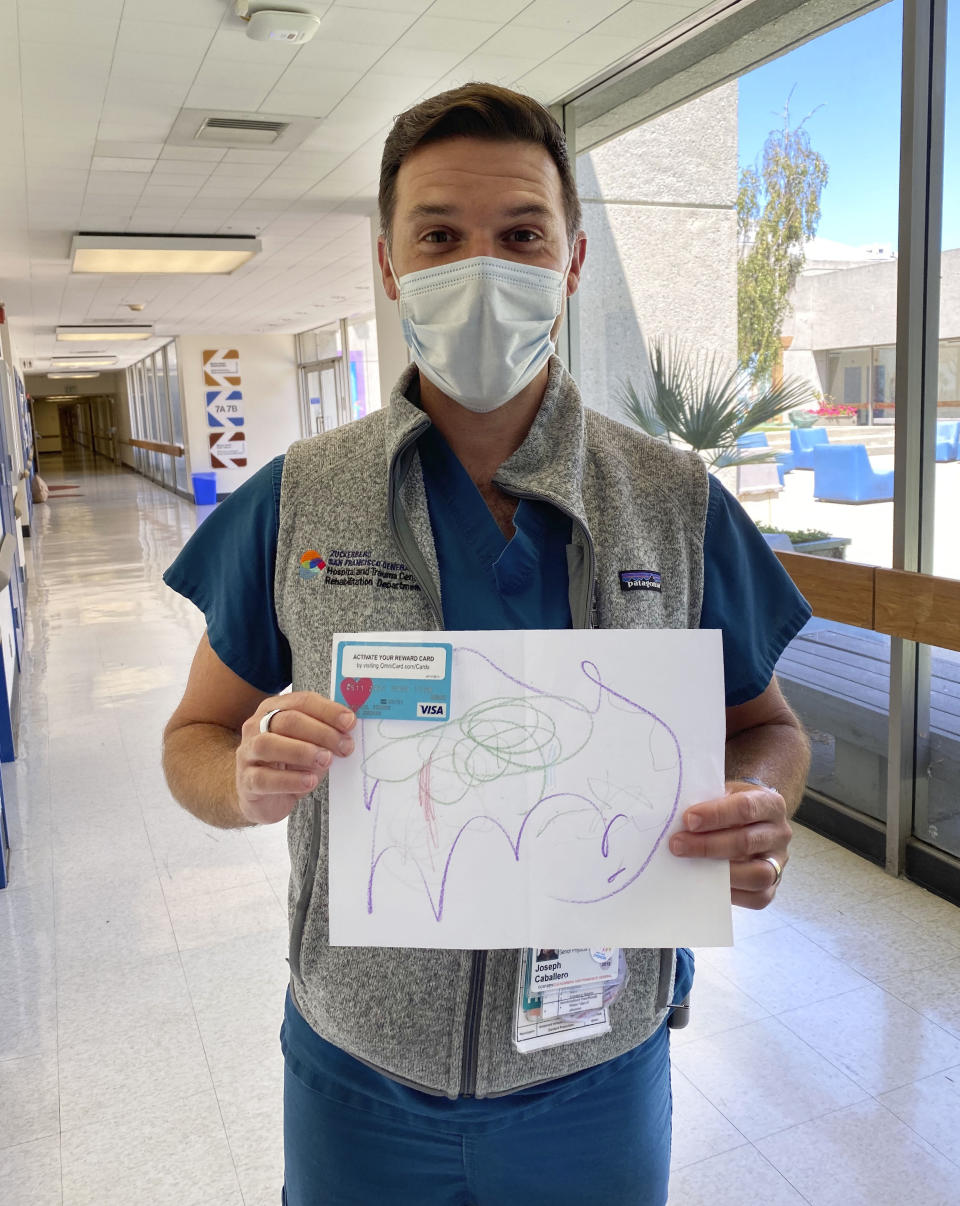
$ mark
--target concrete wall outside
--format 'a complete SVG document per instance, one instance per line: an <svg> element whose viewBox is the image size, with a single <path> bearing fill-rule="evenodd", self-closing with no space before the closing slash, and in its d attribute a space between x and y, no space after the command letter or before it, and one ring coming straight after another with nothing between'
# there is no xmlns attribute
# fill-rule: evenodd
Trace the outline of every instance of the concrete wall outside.
<svg viewBox="0 0 960 1206"><path fill-rule="evenodd" d="M875 263L855 265L826 272L817 270L803 273L797 283L792 299L793 311L784 326L784 334L794 336L793 348L814 350L890 345L896 342L898 261L884 260ZM960 248L942 253L941 265L940 339L960 338Z"/></svg>
<svg viewBox="0 0 960 1206"><path fill-rule="evenodd" d="M733 82L605 143L576 161L588 246L580 293L580 383L586 405L620 418L615 398L620 382L628 377L638 388L649 389L646 341L659 336L682 338L695 350L718 354L733 367L736 361L737 339L737 86Z"/></svg>
<svg viewBox="0 0 960 1206"><path fill-rule="evenodd" d="M217 470L217 489L220 494L230 493L275 456L285 452L290 444L301 437L301 429L296 342L294 335L252 335L206 334L179 336L176 341L183 394L182 411L191 472L211 471L209 435L215 430L208 426L203 371L203 351L210 349L234 349L238 351L246 437L247 467Z"/></svg>

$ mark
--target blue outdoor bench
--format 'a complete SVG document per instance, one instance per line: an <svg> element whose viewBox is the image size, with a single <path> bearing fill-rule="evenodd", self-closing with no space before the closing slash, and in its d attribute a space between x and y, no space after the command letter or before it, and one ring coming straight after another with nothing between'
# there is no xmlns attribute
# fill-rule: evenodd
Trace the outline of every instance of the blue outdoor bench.
<svg viewBox="0 0 960 1206"><path fill-rule="evenodd" d="M823 444L813 449L814 473L814 498L820 501L858 503L893 500L894 471L878 472L873 469L864 444L831 445Z"/></svg>

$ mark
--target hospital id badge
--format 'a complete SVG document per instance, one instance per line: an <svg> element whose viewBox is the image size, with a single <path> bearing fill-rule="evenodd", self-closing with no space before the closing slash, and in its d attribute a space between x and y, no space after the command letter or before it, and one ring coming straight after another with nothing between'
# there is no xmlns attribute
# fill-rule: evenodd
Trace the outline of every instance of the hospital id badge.
<svg viewBox="0 0 960 1206"><path fill-rule="evenodd" d="M610 1030L608 1001L619 987L622 953L614 948L599 948L592 959L590 951L561 951L525 948L521 953L514 1021L513 1043L521 1054L605 1034Z"/></svg>

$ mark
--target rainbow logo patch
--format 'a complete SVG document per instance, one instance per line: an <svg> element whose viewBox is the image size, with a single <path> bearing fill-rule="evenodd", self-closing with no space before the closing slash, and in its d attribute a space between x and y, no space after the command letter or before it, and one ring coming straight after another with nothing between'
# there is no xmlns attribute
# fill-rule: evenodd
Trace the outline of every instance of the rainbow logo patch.
<svg viewBox="0 0 960 1206"><path fill-rule="evenodd" d="M302 579L309 580L316 578L325 567L326 563L319 552L315 550L307 550L300 557L299 575Z"/></svg>

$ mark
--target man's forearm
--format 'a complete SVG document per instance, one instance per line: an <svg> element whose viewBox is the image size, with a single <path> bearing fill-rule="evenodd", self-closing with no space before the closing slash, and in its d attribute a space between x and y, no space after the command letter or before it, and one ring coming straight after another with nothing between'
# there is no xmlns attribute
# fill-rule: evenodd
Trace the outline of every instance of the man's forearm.
<svg viewBox="0 0 960 1206"><path fill-rule="evenodd" d="M788 815L792 815L801 801L809 767L809 742L800 725L785 723L781 724L765 724L739 732L726 740L726 780L736 780L745 775L758 779L781 794L786 802Z"/></svg>
<svg viewBox="0 0 960 1206"><path fill-rule="evenodd" d="M187 810L206 823L221 828L239 828L252 824L240 811L236 785L236 751L240 742L240 734L218 725L195 723L176 728L165 736L163 751L163 768L171 793Z"/></svg>

